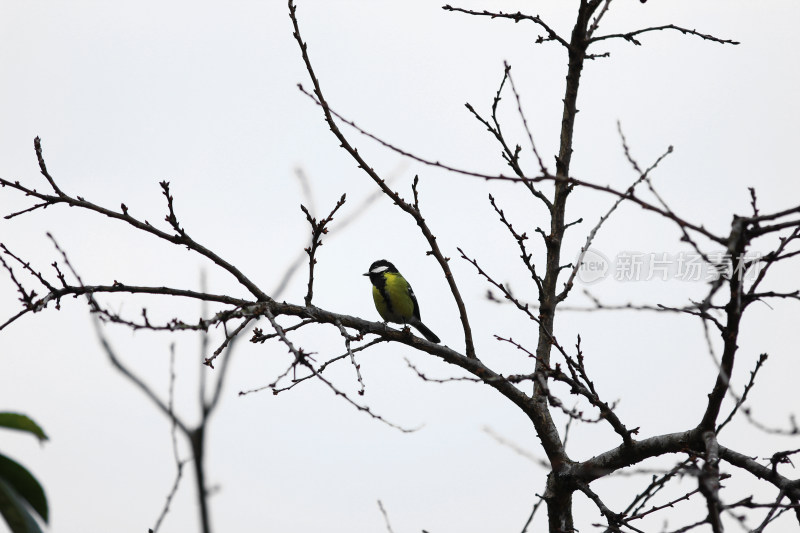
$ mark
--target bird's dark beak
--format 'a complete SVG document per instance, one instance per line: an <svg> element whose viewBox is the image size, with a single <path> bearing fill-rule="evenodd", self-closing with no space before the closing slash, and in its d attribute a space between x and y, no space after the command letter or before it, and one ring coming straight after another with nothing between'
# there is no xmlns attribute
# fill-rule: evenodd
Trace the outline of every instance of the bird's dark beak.
<svg viewBox="0 0 800 533"><path fill-rule="evenodd" d="M363 276L370 276L370 273L368 272L366 273L364 273Z"/></svg>

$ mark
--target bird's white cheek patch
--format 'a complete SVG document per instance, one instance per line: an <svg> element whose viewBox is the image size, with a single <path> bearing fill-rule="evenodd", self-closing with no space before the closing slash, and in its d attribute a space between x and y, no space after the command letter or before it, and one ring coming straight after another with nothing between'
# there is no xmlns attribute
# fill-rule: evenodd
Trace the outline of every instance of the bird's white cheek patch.
<svg viewBox="0 0 800 533"><path fill-rule="evenodd" d="M380 266L370 271L370 273L375 274L381 273L389 269L385 266Z"/></svg>

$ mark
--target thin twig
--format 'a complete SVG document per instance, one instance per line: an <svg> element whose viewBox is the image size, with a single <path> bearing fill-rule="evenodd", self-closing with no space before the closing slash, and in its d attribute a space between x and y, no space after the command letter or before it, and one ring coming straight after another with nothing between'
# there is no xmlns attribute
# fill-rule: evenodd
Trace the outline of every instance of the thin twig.
<svg viewBox="0 0 800 533"><path fill-rule="evenodd" d="M176 464L176 476L172 487L166 498L164 506L157 520L153 529L153 533L157 533L163 521L168 513L172 501L178 489L182 476L183 470L186 460L180 459L177 441L177 419L174 413L174 394L175 372L174 368L175 362L175 348L174 343L170 345L170 376L169 391L168 408L172 421L171 439L173 456Z"/></svg>
<svg viewBox="0 0 800 533"><path fill-rule="evenodd" d="M446 5L441 8L446 11L457 12L479 16L486 16L492 19L499 18L512 20L516 23L523 21L529 21L533 22L542 28L547 34L547 38L539 36L536 41L538 43L549 41L556 41L567 49L571 48L570 43L560 36L546 23L537 15L525 15L520 12L514 13L492 12L485 10L480 12L462 8L453 7L449 5Z"/></svg>
<svg viewBox="0 0 800 533"><path fill-rule="evenodd" d="M738 45L740 42L732 40L718 38L712 35L700 33L695 30L681 27L671 24L646 28L625 33L610 34L597 37L590 38L589 42L593 44L600 41L611 39L623 39L636 45L641 47L641 43L635 37L642 34L656 31L669 30L673 30L678 31L685 35L692 35L697 36L703 39L722 44Z"/></svg>
<svg viewBox="0 0 800 533"><path fill-rule="evenodd" d="M390 524L388 514L383 505L383 504L380 499L377 502L379 508L383 516L386 526L387 530L389 533L393 533L393 531Z"/></svg>
<svg viewBox="0 0 800 533"><path fill-rule="evenodd" d="M305 297L305 306L311 306L313 295L314 269L317 261L315 256L318 248L322 245L322 235L328 232L327 226L333 219L334 214L346 202L346 196L344 193L330 213L327 217L317 221L305 206L301 205L301 209L305 214L312 229L311 244L305 250L309 257L309 276L307 293Z"/></svg>

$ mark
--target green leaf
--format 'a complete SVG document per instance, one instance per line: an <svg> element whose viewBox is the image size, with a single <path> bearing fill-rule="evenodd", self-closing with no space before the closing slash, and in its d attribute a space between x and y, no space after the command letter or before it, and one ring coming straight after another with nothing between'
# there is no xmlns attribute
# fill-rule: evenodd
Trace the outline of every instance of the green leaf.
<svg viewBox="0 0 800 533"><path fill-rule="evenodd" d="M42 428L26 415L16 413L4 412L0 412L0 427L2 427L24 431L31 433L38 438L40 442L48 439Z"/></svg>
<svg viewBox="0 0 800 533"><path fill-rule="evenodd" d="M0 513L8 525L12 533L42 533L41 529L36 521L28 510L24 502L10 485L0 478Z"/></svg>
<svg viewBox="0 0 800 533"><path fill-rule="evenodd" d="M6 484L11 491L17 495L16 500L23 499L46 523L48 520L48 506L46 497L43 488L32 474L28 470L18 463L2 454L0 454L0 481ZM13 505L15 500L9 496L9 505Z"/></svg>

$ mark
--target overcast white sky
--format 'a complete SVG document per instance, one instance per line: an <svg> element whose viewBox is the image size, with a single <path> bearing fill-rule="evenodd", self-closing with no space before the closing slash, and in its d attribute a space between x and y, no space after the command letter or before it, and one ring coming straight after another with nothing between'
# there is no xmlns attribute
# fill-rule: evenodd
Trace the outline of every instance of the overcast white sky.
<svg viewBox="0 0 800 533"><path fill-rule="evenodd" d="M133 214L162 225L166 207L157 182L170 180L179 218L189 234L236 265L268 292L306 244L307 225L298 204L306 201L294 172L300 166L310 180L318 214L330 209L343 192L349 197L338 221L352 214L375 187L338 146L314 104L295 87L307 81L284 2L133 1L0 2L0 176L43 189L32 140L40 135L49 169L65 191L116 209L123 201ZM409 436L375 422L312 382L276 397L268 392L239 397L237 392L268 384L288 361L284 346L240 344L221 405L209 429L208 469L212 518L217 531L384 531L376 500L383 500L395 532L519 532L544 484L544 470L489 437L484 426L542 457L532 426L517 409L484 385L422 383L406 365L405 356L433 376L461 375L445 365L401 347L380 347L361 356L367 403L389 421L423 429ZM672 32L642 36L643 46L609 41L610 58L591 62L583 73L573 166L574 176L624 189L635 178L623 156L615 124L620 121L635 155L645 166L672 144L676 149L654 175L661 194L685 217L724 233L733 213L749 213L747 186L755 186L765 212L798 204L796 152L800 135L800 59L796 44L797 1L663 0L616 0L603 33L671 23L743 43L729 47ZM487 113L508 60L539 148L551 160L557 146L566 59L556 44L535 45L536 26L448 13L431 1L298 1L301 28L329 103L349 118L405 149L467 169L505 172L497 144L464 108L465 101ZM44 485L52 507L52 531L142 532L153 526L174 477L168 421L110 365L98 346L84 301L69 299L0 332L0 408L32 415L52 438L41 448L27 435L0 434L0 450L27 465ZM486 287L455 249L460 245L524 299L536 299L515 246L487 203L490 192L528 234L544 220L538 205L512 185L490 184L416 165L349 131L372 166L409 197L411 178L420 174L423 209L463 288L483 358L503 371L525 371L515 352L493 340L494 333L532 344L536 331L524 317L485 302ZM685 318L626 313L604 314L561 315L557 335L570 346L579 332L595 383L630 427L640 426L643 437L687 428L698 420L716 373L698 324ZM231 278L200 258L92 214L57 207L0 222L0 241L45 272L58 256L44 233L51 231L87 283L123 282L198 289L201 269L206 269L210 291L246 295ZM377 319L363 273L375 258L391 259L414 285L426 324L454 349L463 349L455 305L415 223L382 199L339 233L335 222L318 259L315 299L324 309ZM746 319L735 383L741 386L761 351L771 355L752 403L766 422L780 426L796 404L797 306L779 302L757 309ZM193 421L200 356L197 334L151 334L111 327L107 330L121 356L165 398L169 377L169 344L175 342L177 358L176 410ZM594 247L609 258L628 252L676 254L684 250L675 227L629 207L620 209L598 237ZM609 278L591 287L607 303L684 303L704 292L703 282L619 282ZM539 14L566 36L577 1L463 1L453 5ZM571 234L566 254L572 257L612 198L578 189L571 199L568 216L587 220ZM195 320L201 310L194 304L120 297L102 301L134 318L145 305L151 318ZM579 460L619 444L607 426L572 429L568 451ZM755 457L796 446L796 442L764 439L745 424L732 427L725 442ZM194 488L188 473L162 531L197 531ZM339 332L321 327L297 340L322 358L342 352ZM0 323L19 310L15 286L0 275ZM599 482L600 495L618 507L638 491ZM502 113L509 134L524 144L513 104L506 96ZM352 367L343 364L330 377L349 393L358 389ZM600 518L595 508L575 496L582 532ZM31 203L5 188L0 196L3 216ZM282 297L301 304L306 272L301 270ZM791 271L776 271L775 286L798 287ZM577 290L574 305L586 304Z"/></svg>

